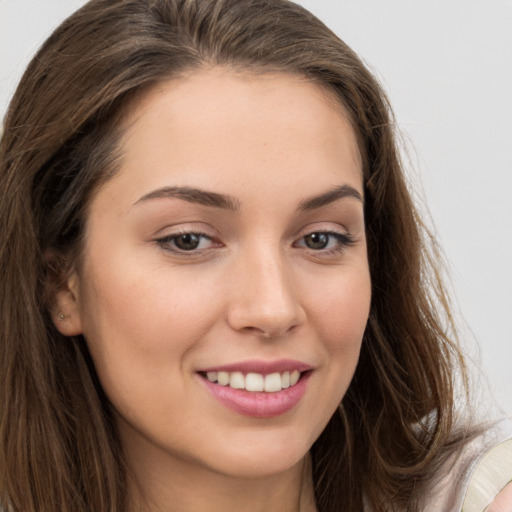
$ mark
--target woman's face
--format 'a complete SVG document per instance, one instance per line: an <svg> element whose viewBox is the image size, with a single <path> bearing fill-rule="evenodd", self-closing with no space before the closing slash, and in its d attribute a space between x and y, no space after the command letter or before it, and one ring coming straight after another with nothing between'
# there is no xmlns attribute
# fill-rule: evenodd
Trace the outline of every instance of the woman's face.
<svg viewBox="0 0 512 512"><path fill-rule="evenodd" d="M369 309L371 292L364 224L362 174L354 133L339 104L317 85L289 74L249 75L219 68L203 71L154 87L134 108L126 124L120 171L94 194L89 210L82 263L69 280L69 290L60 293L57 301L66 317L57 324L64 334L84 334L100 380L111 404L126 455L146 467L196 468L237 476L262 476L284 471L299 463L319 435L346 392L356 366Z"/></svg>

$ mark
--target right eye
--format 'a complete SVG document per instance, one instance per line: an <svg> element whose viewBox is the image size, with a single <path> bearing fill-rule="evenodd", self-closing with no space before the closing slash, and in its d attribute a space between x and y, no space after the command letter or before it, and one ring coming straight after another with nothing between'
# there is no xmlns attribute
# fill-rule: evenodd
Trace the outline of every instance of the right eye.
<svg viewBox="0 0 512 512"><path fill-rule="evenodd" d="M173 234L157 239L156 241L160 247L171 252L188 253L198 252L209 249L218 245L207 235L203 233L193 232L184 232L182 233Z"/></svg>

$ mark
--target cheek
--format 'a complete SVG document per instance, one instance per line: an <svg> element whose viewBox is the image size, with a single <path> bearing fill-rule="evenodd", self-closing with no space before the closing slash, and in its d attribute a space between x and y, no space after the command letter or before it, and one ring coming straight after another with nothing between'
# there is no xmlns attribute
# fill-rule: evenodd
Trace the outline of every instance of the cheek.
<svg viewBox="0 0 512 512"><path fill-rule="evenodd" d="M363 337L369 313L371 294L369 272L362 271L341 273L328 281L310 297L309 307L311 322L315 329L316 337L322 341L318 347L321 351L321 362L318 383L318 394L323 398L315 405L317 422L314 431L315 436L319 435L336 409L342 401L352 380L358 361Z"/></svg>
<svg viewBox="0 0 512 512"><path fill-rule="evenodd" d="M106 391L120 392L131 383L143 387L169 382L182 369L187 353L200 347L205 335L219 316L215 299L214 287L202 279L192 279L180 272L171 272L169 268L157 267L140 260L131 262L121 258L111 258L110 261L90 261L90 267L95 270L84 275L81 297L84 333L100 379Z"/></svg>
<svg viewBox="0 0 512 512"><path fill-rule="evenodd" d="M343 278L330 280L314 298L314 304L311 309L318 330L320 330L327 349L332 355L344 355L357 358L369 314L371 295L369 272L362 271L360 272L346 273Z"/></svg>
<svg viewBox="0 0 512 512"><path fill-rule="evenodd" d="M364 268L357 271L347 271L338 276L333 277L328 283L324 283L322 291L313 297L310 310L317 334L322 341L322 349L325 366L324 394L323 407L331 414L342 400L352 380L359 358L362 341L368 319L371 297L371 288L369 272Z"/></svg>
<svg viewBox="0 0 512 512"><path fill-rule="evenodd" d="M100 265L91 260L91 266L95 269L94 273L90 272L83 280L86 284L81 297L82 307L85 318L84 324L89 331L89 338L109 338L104 342L113 343L121 337L124 342L139 345L141 350L168 346L169 339L174 339L177 345L181 339L193 338L201 329L206 327L215 307L214 288L202 279L161 266L138 260L131 262L118 258L111 258L110 262L103 261Z"/></svg>
<svg viewBox="0 0 512 512"><path fill-rule="evenodd" d="M191 381L187 376L190 372L190 355L200 349L212 323L218 316L212 309L216 303L208 294L208 288L198 283L186 287L184 282L167 279L164 272L127 272L126 266L95 277L98 286L89 285L86 299L87 329L84 333L101 385L118 416L125 419L130 425L144 425L141 415L149 417L154 425L164 425L170 430L180 428L168 418L168 411L183 410L185 405L181 397L190 396Z"/></svg>

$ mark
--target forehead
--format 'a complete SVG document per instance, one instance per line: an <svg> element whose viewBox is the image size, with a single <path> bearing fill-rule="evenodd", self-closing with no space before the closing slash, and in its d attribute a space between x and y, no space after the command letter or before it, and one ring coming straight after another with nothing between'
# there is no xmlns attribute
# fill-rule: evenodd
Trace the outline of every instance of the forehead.
<svg viewBox="0 0 512 512"><path fill-rule="evenodd" d="M224 67L192 72L179 78L157 84L140 96L133 104L124 122L121 146L121 175L131 176L130 181L145 190L171 185L186 186L207 186L210 190L230 188L230 193L237 195L255 187L259 190L277 185L294 185L313 188L317 182L319 190L338 185L347 180L360 185L362 181L361 161L354 132L345 110L333 92L301 76L282 73L241 73Z"/></svg>
<svg viewBox="0 0 512 512"><path fill-rule="evenodd" d="M293 130L293 122L297 122L297 127L307 125L316 129L327 117L319 115L327 109L331 114L330 118L347 125L347 134L358 147L352 121L339 96L326 85L298 74L279 72L259 72L218 66L205 69L192 70L174 79L157 83L137 96L128 108L128 113L123 124L127 131L140 136L143 128L162 121L164 116L168 113L168 120L206 129L210 122L217 125L221 117L224 122L239 120L244 120L254 126L259 122L268 124L286 120L290 122L288 129ZM288 114L285 118L281 115L286 108ZM327 133L331 127L324 125L324 129ZM360 160L359 151L353 155Z"/></svg>

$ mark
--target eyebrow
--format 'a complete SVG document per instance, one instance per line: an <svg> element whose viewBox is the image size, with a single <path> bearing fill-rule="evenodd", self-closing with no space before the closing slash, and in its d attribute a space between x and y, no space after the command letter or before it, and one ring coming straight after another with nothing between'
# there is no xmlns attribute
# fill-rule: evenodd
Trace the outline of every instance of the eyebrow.
<svg viewBox="0 0 512 512"><path fill-rule="evenodd" d="M188 202L221 209L236 211L240 209L240 202L236 199L230 196L189 187L176 187L166 187L158 189L147 194L140 198L135 204L153 199L164 198L175 198L184 200Z"/></svg>
<svg viewBox="0 0 512 512"><path fill-rule="evenodd" d="M232 196L217 193L203 190L198 188L173 186L160 188L145 195L136 201L135 205L152 199L169 198L175 198L184 200L188 202L231 211L238 211L240 208L240 201ZM308 211L315 210L341 199L349 197L357 199L358 201L363 202L362 194L354 188L348 185L342 185L326 192L303 200L299 205L298 211Z"/></svg>
<svg viewBox="0 0 512 512"><path fill-rule="evenodd" d="M348 185L342 185L319 195L308 198L302 201L299 206L299 211L308 211L317 209L332 203L340 199L347 198L354 198L364 204L363 198L360 192L354 188Z"/></svg>

